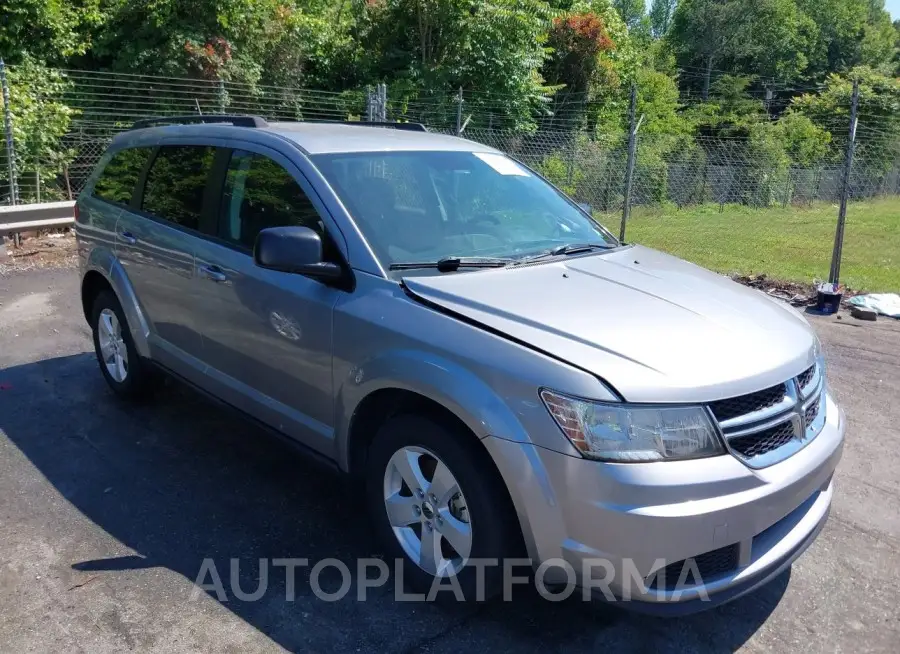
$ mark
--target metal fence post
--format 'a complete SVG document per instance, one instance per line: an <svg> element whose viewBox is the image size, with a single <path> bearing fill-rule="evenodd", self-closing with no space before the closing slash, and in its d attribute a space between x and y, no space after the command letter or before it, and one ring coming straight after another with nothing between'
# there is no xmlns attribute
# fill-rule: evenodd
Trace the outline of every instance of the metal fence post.
<svg viewBox="0 0 900 654"><path fill-rule="evenodd" d="M566 182L569 187L572 187L574 179L577 140L577 136L576 132L572 131L569 136L569 147L566 176Z"/></svg>
<svg viewBox="0 0 900 654"><path fill-rule="evenodd" d="M220 78L217 83L216 95L217 101L218 114L226 114L227 95L224 80Z"/></svg>
<svg viewBox="0 0 900 654"><path fill-rule="evenodd" d="M5 65L2 59L0 59L0 87L2 87L2 97L4 105L4 113L5 143L8 167L10 194L10 204L15 206L18 202L18 190L12 116L11 111L10 97Z"/></svg>
<svg viewBox="0 0 900 654"><path fill-rule="evenodd" d="M627 220L630 216L630 209L635 158L637 125L636 120L637 86L633 83L631 89L631 94L629 114L629 130L628 151L626 171L624 191L624 202L622 218L620 228L619 240L624 242L625 238Z"/></svg>
<svg viewBox="0 0 900 654"><path fill-rule="evenodd" d="M369 89L367 93L367 122L387 122L387 87L385 83L378 83L374 89Z"/></svg>
<svg viewBox="0 0 900 654"><path fill-rule="evenodd" d="M375 122L375 94L370 88L367 92L367 122Z"/></svg>
<svg viewBox="0 0 900 654"><path fill-rule="evenodd" d="M456 125L456 135L459 136L462 131L462 117L463 95L463 89L461 86L458 91L457 100Z"/></svg>
<svg viewBox="0 0 900 654"><path fill-rule="evenodd" d="M838 284L839 282L842 253L847 206L850 191L851 175L854 155L858 117L857 117L859 94L859 81L854 79L851 107L848 142L842 184L839 210L829 279L831 283Z"/></svg>
<svg viewBox="0 0 900 654"><path fill-rule="evenodd" d="M4 115L5 141L9 180L9 204L15 206L18 202L18 190L12 116L8 83L4 61L0 57L0 87L2 87L2 96L4 107ZM11 235L14 247L18 248L21 244L20 234L16 232ZM0 238L0 248L3 248L2 238Z"/></svg>

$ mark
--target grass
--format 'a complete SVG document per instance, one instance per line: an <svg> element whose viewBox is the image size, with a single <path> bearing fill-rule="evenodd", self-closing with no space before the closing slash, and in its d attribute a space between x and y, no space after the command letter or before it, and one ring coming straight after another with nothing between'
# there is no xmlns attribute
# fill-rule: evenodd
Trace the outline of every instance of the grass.
<svg viewBox="0 0 900 654"><path fill-rule="evenodd" d="M828 279L838 210L837 204L817 203L809 207L793 207L753 208L740 205L726 205L721 212L717 204L682 209L635 207L628 224L626 240L662 250L709 268L725 273L758 274L763 273L772 278L803 282ZM900 292L900 198L892 197L852 203L848 206L840 281L853 290ZM618 216L599 217L614 233L618 233Z"/></svg>

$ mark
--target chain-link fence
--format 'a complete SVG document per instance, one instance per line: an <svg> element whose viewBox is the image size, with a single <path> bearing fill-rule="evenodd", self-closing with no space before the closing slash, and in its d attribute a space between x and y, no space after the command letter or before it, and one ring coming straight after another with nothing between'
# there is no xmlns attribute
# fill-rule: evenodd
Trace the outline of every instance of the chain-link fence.
<svg viewBox="0 0 900 654"><path fill-rule="evenodd" d="M495 147L523 161L594 212L613 233L619 233L628 196L630 216L624 230L626 240L646 243L723 272L767 273L774 277L809 281L828 278L841 198L852 200L846 231L845 281L855 287L900 290L900 162L899 134L886 129L882 117L860 114L856 127L856 154L848 177L845 157L851 132L850 116L834 116L821 143L795 143L764 130L738 136L700 136L641 129L642 116L623 114L621 124L634 128L634 173L628 185L629 130L575 129L571 102L564 120L543 108L536 114L531 130L510 130L484 92L460 91L408 99L382 86L338 93L300 88L253 86L218 80L186 79L80 71L52 71L53 85L13 67L9 70L16 170L13 177L21 203L75 198L113 135L144 117L206 113L243 113L260 115L270 120L407 120L425 123L431 131L454 134ZM8 148L0 152L0 202L12 201Z"/></svg>

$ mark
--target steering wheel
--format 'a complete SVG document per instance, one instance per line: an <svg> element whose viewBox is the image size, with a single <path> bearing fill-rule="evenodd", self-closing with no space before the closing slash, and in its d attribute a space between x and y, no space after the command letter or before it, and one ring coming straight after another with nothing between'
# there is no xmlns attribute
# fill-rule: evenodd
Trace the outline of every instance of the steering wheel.
<svg viewBox="0 0 900 654"><path fill-rule="evenodd" d="M547 221L548 226L552 226L552 238L561 238L565 237L567 233L563 231L562 224L557 216L548 211L543 211L541 214L541 218Z"/></svg>

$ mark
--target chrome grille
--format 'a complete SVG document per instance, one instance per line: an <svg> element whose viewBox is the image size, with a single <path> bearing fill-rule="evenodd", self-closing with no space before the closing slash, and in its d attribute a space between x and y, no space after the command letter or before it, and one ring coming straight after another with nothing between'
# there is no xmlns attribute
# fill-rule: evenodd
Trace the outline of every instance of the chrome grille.
<svg viewBox="0 0 900 654"><path fill-rule="evenodd" d="M818 363L803 371L798 376L778 385L738 397L712 402L709 406L711 413L717 421L728 450L747 465L754 468L762 468L784 460L801 449L820 432L825 422L821 404L824 388L824 376Z"/></svg>
<svg viewBox="0 0 900 654"><path fill-rule="evenodd" d="M721 422L768 408L776 405L783 401L787 391L785 384L780 384L763 390L734 398L713 402L710 406L716 419Z"/></svg>
<svg viewBox="0 0 900 654"><path fill-rule="evenodd" d="M797 381L800 388L805 388L813 379L814 375L816 371L816 365L813 365L798 376Z"/></svg>
<svg viewBox="0 0 900 654"><path fill-rule="evenodd" d="M793 422L787 421L773 427L746 435L733 438L728 441L731 449L745 457L750 458L765 454L786 444L795 437L795 430Z"/></svg>
<svg viewBox="0 0 900 654"><path fill-rule="evenodd" d="M669 564L652 575L649 587L653 589L676 589L681 580L681 587L708 582L713 578L732 571L738 567L738 544L734 544L701 554L684 560ZM694 577L699 572L699 578Z"/></svg>
<svg viewBox="0 0 900 654"><path fill-rule="evenodd" d="M804 413L804 419L806 425L810 425L815 421L818 416L820 405L820 399L816 398L806 409Z"/></svg>

